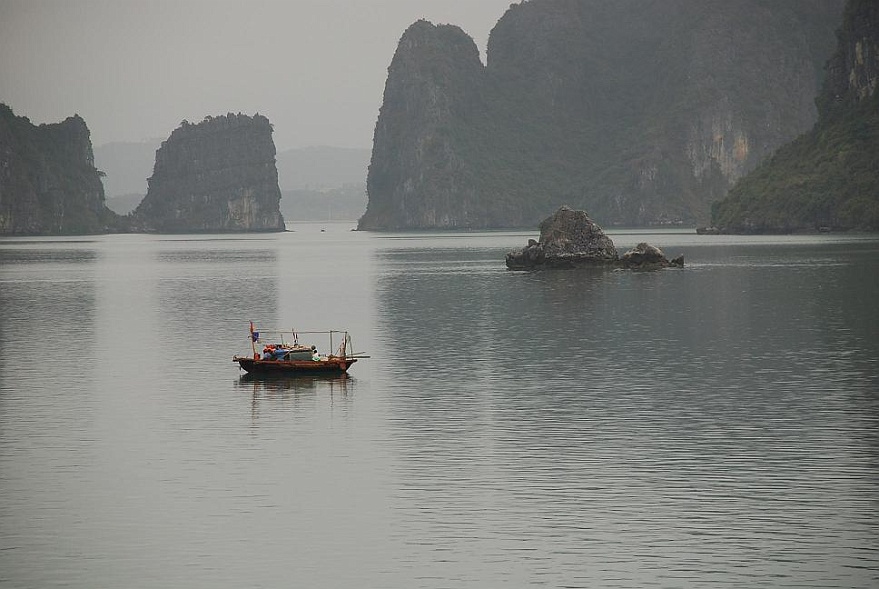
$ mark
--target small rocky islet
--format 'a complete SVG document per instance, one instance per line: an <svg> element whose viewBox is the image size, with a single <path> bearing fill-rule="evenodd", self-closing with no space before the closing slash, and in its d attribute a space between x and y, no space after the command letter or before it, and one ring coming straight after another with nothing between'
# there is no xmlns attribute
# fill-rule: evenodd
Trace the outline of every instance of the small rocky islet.
<svg viewBox="0 0 879 589"><path fill-rule="evenodd" d="M540 222L540 240L531 239L523 249L507 252L506 265L509 270L532 270L552 268L605 267L648 270L672 267L684 268L684 255L669 260L659 248L643 242L638 244L632 249L620 255L610 237L605 234L601 227L590 218L586 211L576 210L564 205L551 216Z"/></svg>
<svg viewBox="0 0 879 589"><path fill-rule="evenodd" d="M207 116L202 122L194 124L184 120L157 151L153 174L148 180L148 193L131 216L134 231L165 233L210 232L283 232L286 227L280 209L281 196L275 159L276 149L272 138L273 128L268 118L258 114L252 116L229 113L221 116Z"/></svg>

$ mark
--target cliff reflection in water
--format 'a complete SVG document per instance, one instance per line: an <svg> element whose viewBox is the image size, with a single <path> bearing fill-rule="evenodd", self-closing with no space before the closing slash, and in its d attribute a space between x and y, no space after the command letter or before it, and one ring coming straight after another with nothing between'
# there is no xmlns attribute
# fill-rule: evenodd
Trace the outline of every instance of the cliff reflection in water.
<svg viewBox="0 0 879 589"><path fill-rule="evenodd" d="M50 358L67 378L88 378L90 370L88 362L94 359L95 319L97 295L94 280L95 266L99 256L97 251L78 242L6 242L0 252L0 325L0 331L17 332L17 338L23 345L14 349L6 349L7 337L0 338L0 374L5 373L4 366L12 360ZM39 363L19 363L15 370L18 374L41 370Z"/></svg>
<svg viewBox="0 0 879 589"><path fill-rule="evenodd" d="M401 516L399 538L422 538L421 544L408 543L404 561L425 562L425 552L440 550L448 561L479 568L469 554L521 563L507 573L515 580L549 559L560 582L585 569L590 578L657 579L647 571L664 571L669 584L686 584L697 554L701 583L727 581L739 565L762 577L783 570L787 583L807 582L811 576L784 564L827 558L850 567L869 561L863 499L874 486L860 475L865 457L875 460L876 382L876 341L868 326L876 327L877 313L864 303L876 284L854 276L848 252L806 247L787 249L753 247L737 251L741 258L731 263L720 248L687 255L697 262L682 272L579 271L513 272L498 269L502 254L491 250L406 249L379 253L382 273L376 285L381 340L407 352L388 356L390 431L398 457L396 496ZM448 579L452 568L434 560L421 574ZM869 357L850 351L870 349Z"/></svg>
<svg viewBox="0 0 879 589"><path fill-rule="evenodd" d="M226 249L226 242L195 242L198 248L165 250L157 253L161 274L156 287L158 295L159 322L177 342L170 352L182 346L189 351L191 363L176 361L170 354L167 358L168 364L177 364L181 371L193 370L210 372L230 368L226 364L234 353L249 353L250 346L247 321L251 319L266 324L274 324L277 320L280 297L277 274L277 255L275 251L256 249ZM252 317L257 310L260 316Z"/></svg>
<svg viewBox="0 0 879 589"><path fill-rule="evenodd" d="M384 235L309 227L271 237L103 235L95 248L68 240L0 241L0 280L0 569L12 587L125 586L134 578L145 587L281 586L422 588L488 586L861 587L875 586L879 409L878 239L853 236L724 237L662 232L646 240L687 255L684 271L510 272L503 267L504 252L524 236L490 232ZM262 380L243 376L232 355L252 352L246 321L273 327L348 327L369 359L357 363L348 378ZM646 239L637 232L613 239L622 248Z"/></svg>

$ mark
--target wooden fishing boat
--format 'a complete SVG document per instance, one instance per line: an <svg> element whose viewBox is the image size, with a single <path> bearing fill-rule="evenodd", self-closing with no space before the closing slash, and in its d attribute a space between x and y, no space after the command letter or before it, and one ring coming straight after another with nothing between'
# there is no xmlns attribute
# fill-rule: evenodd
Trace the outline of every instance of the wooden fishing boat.
<svg viewBox="0 0 879 589"><path fill-rule="evenodd" d="M351 338L347 331L332 330L324 331L305 331L257 330L251 321L250 326L250 338L252 349L252 356L234 356L233 361L239 364L240 368L251 374L292 375L346 374L350 367L360 359L370 357L353 351ZM316 336L323 335L329 338L329 350L335 350L328 354L320 354L316 345L307 346L299 343L300 335ZM258 351L257 344L262 344L262 352ZM338 348L333 344L340 341Z"/></svg>

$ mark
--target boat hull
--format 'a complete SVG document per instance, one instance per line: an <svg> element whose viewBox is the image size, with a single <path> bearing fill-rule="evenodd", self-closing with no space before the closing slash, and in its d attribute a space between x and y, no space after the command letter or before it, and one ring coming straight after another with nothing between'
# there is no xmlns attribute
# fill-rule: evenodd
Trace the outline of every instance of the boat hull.
<svg viewBox="0 0 879 589"><path fill-rule="evenodd" d="M332 357L319 360L266 360L235 356L232 361L237 362L242 369L251 374L278 374L301 375L324 374L345 374L352 364L356 362L357 358L350 358Z"/></svg>

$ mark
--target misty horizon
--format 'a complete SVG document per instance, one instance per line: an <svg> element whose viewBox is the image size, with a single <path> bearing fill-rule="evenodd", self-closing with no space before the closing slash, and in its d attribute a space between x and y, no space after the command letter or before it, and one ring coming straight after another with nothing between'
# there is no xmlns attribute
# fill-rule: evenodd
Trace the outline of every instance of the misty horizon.
<svg viewBox="0 0 879 589"><path fill-rule="evenodd" d="M38 125L56 123L76 113L87 122L93 146L165 140L182 121L199 122L205 117L234 113L265 115L273 125L277 151L310 147L370 148L388 69L399 39L408 26L419 19L458 26L475 40L484 62L488 34L510 5L509 0L486 0L477 4L461 0L385 0L367 5L336 0L317 4L303 0L287 3L271 0L253 3L189 1L175 4L86 0L81 2L6 0L0 5L0 101Z"/></svg>

